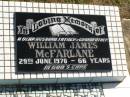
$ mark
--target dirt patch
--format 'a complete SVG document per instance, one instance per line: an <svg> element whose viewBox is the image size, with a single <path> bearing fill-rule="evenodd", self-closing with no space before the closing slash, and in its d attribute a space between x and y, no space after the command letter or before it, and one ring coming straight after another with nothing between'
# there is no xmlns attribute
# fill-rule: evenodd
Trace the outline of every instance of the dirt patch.
<svg viewBox="0 0 130 97"><path fill-rule="evenodd" d="M123 34L124 38L125 45L126 55L127 61L129 72L130 74L130 19L123 19L122 22L123 32L124 36Z"/></svg>

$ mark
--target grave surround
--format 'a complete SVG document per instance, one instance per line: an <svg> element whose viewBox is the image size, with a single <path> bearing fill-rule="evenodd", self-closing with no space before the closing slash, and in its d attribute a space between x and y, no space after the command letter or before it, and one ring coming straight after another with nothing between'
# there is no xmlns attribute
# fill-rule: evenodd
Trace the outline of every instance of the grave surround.
<svg viewBox="0 0 130 97"><path fill-rule="evenodd" d="M50 85L43 85L45 84L38 85L40 84L32 85L24 85L18 86L14 85L16 86L11 85L7 86L1 86L0 89L0 97L16 97L14 96L19 97L51 97L55 96L62 97L75 97L80 96L78 97L87 96L92 96L101 97L105 97L101 83L89 83L87 84L62 84L54 85L56 84ZM3 89L4 87L4 91Z"/></svg>
<svg viewBox="0 0 130 97"><path fill-rule="evenodd" d="M116 6L101 6L97 5L73 4L50 3L45 3L25 2L19 2L9 1L11 2L5 1L0 1L0 84L22 84L27 83L25 84L42 83L67 83L88 82L106 82L121 81L128 75L126 59L125 53L123 36L122 32L121 21L119 13L119 8ZM16 63L15 56L15 45L14 47L15 42L14 35L15 37L14 29L14 25L13 16L14 12L23 12L44 13L57 13L72 14L76 14L97 15L104 15L106 18L107 27L109 40L110 49L112 64L112 71L100 72L86 72L56 73L32 73L20 74L16 74L15 68L15 61Z"/></svg>

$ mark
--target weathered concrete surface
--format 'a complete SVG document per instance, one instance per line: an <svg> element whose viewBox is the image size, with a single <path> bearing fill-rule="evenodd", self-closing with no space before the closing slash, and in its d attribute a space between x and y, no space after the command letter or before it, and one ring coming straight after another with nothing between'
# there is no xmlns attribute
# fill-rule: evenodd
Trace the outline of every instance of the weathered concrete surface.
<svg viewBox="0 0 130 97"><path fill-rule="evenodd" d="M122 21L123 33L125 45L126 55L127 61L129 72L130 74L130 19L123 19Z"/></svg>

